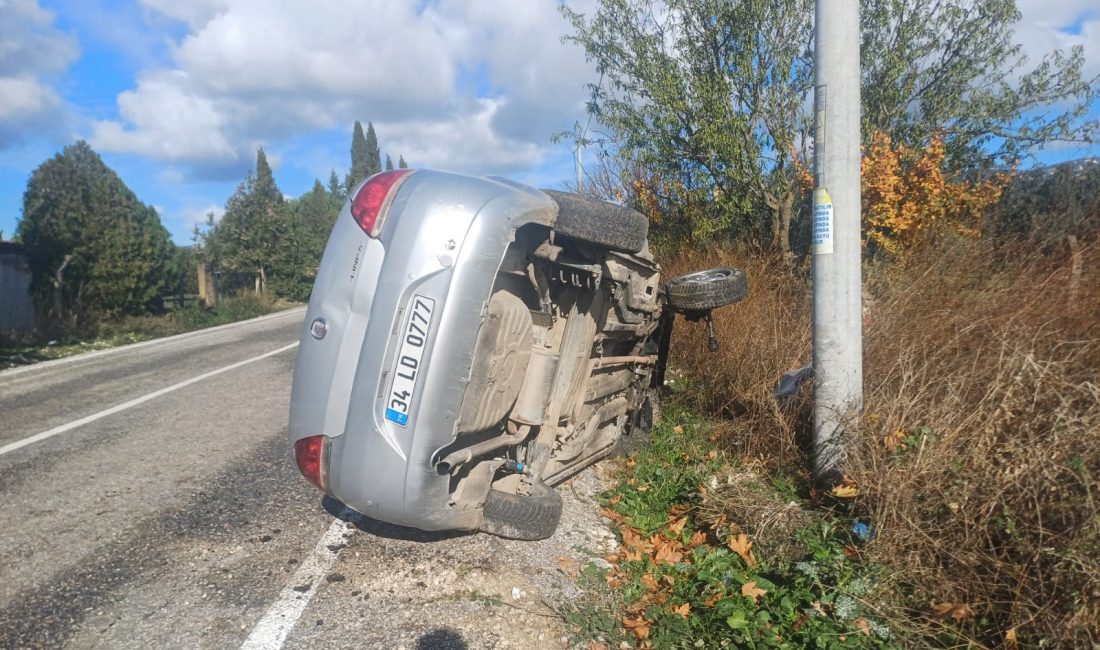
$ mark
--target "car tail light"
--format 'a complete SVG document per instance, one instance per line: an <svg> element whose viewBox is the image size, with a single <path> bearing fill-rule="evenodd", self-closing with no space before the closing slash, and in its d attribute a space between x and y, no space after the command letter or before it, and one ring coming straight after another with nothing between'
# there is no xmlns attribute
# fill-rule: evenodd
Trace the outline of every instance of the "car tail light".
<svg viewBox="0 0 1100 650"><path fill-rule="evenodd" d="M327 460L329 439L321 434L297 440L294 444L295 460L302 475L320 490L327 491Z"/></svg>
<svg viewBox="0 0 1100 650"><path fill-rule="evenodd" d="M384 213L383 209L394 187L406 176L414 171L410 169L397 169L378 173L369 178L359 189L352 201L351 210L353 217L363 230L373 238L377 237L384 219Z"/></svg>

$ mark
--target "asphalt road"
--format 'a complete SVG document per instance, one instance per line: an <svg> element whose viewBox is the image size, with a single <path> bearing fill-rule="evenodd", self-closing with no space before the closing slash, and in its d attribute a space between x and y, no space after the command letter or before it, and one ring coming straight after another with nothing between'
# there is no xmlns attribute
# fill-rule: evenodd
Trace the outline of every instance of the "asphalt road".
<svg viewBox="0 0 1100 650"><path fill-rule="evenodd" d="M297 309L254 321L0 373L0 648L443 648L560 647L569 645L558 609L576 594L576 567L613 547L612 537L591 498L603 485L592 470L561 488L567 501L562 526L552 539L536 543L510 542L482 534L429 534L370 521L325 500L298 475L288 451L286 427L290 382L303 311Z"/></svg>

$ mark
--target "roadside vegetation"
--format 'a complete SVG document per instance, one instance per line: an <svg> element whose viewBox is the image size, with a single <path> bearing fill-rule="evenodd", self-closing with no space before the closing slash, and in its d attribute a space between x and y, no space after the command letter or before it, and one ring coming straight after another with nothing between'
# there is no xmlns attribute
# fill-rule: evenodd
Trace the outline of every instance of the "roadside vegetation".
<svg viewBox="0 0 1100 650"><path fill-rule="evenodd" d="M847 503L830 496L828 508L815 507L791 477L768 473L765 466L734 452L721 425L691 414L700 411L680 399L652 433L649 446L622 463L622 483L604 497L605 513L616 525L622 538L621 552L607 558L611 569L589 568L585 576L591 595L565 614L577 629L578 640L592 641L591 648L619 647L623 642L661 648L776 647L861 648L888 645L894 633L871 599L880 586L876 564L866 560L861 535L852 529ZM680 396L693 391L689 380Z"/></svg>
<svg viewBox="0 0 1100 650"><path fill-rule="evenodd" d="M33 331L0 332L0 365L16 365L248 319L308 299L328 236L349 193L366 177L383 170L383 159L373 125L355 122L352 132L351 167L342 181L333 169L326 187L317 179L310 191L293 200L283 196L262 148L257 151L255 168L228 199L221 219L210 213L204 226L194 229L194 246L174 246L155 209L141 201L85 141L76 142L42 164L30 175L14 240L26 256L35 315ZM212 294L216 299L200 305L199 294ZM209 284L199 287L200 266ZM384 168L395 168L387 154ZM397 165L408 167L402 155Z"/></svg>
<svg viewBox="0 0 1100 650"><path fill-rule="evenodd" d="M843 480L819 485L811 477L812 377L790 398L774 395L780 376L812 364L810 221L812 177L812 10L807 2L652 3L602 0L586 15L564 8L576 41L602 71L588 108L602 128L558 134L598 153L585 181L587 192L635 207L648 216L665 277L709 267L744 268L751 288L745 301L714 314L721 351L707 353L702 324L678 323L671 354L673 401L649 448L626 460L605 505L623 541L608 570L590 569L592 592L569 616L590 647L948 647L1094 647L1100 643L1100 161L1094 157L1043 168L1028 157L1045 144L1099 141L1100 125L1085 116L1100 94L1096 81L1082 77L1082 51L1054 52L1039 62L1021 59L1011 27L1018 16L1014 0L862 2L864 410L845 430L848 453Z"/></svg>
<svg viewBox="0 0 1100 650"><path fill-rule="evenodd" d="M593 596L569 615L581 638L659 647L791 647L1090 647L1100 636L1100 321L1100 247L1089 245L1076 258L1036 254L1036 246L998 250L979 240L956 239L902 262L872 263L865 267L865 406L862 419L849 425L847 480L832 488L815 485L809 472L812 381L789 399L774 396L778 376L809 364L811 357L809 269L729 249L683 251L669 263L669 274L711 266L736 266L748 271L750 295L715 318L721 349L713 355L702 344L702 325L679 322L672 349L671 403L649 446L621 464L621 484L605 496L606 513L618 526L623 546L607 572L589 577Z"/></svg>
<svg viewBox="0 0 1100 650"><path fill-rule="evenodd" d="M45 341L33 336L0 336L0 369L28 364L168 336L249 319L284 309L294 304L266 296L243 294L223 299L214 307L208 308L194 302L183 308L173 309L158 315L123 316L113 320L101 321L80 336L71 336Z"/></svg>

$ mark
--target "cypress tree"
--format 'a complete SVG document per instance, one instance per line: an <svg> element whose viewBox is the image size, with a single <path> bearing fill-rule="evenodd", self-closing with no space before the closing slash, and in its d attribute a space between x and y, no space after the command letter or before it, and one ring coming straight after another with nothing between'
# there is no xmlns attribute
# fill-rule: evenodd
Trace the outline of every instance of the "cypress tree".
<svg viewBox="0 0 1100 650"><path fill-rule="evenodd" d="M368 127L365 140L367 149L368 161L368 176L375 173L382 171L382 167L379 147L375 131L372 123L368 122Z"/></svg>
<svg viewBox="0 0 1100 650"><path fill-rule="evenodd" d="M344 185L342 185L338 177L336 170L332 168L328 184L328 192L341 204L346 197L346 191Z"/></svg>
<svg viewBox="0 0 1100 650"><path fill-rule="evenodd" d="M372 170L370 150L368 139L365 135L360 122L356 120L353 130L351 146L351 167L345 179L345 190L348 195L359 183L377 170ZM372 126L370 131L370 138L374 138ZM376 141L373 148L377 149Z"/></svg>
<svg viewBox="0 0 1100 650"><path fill-rule="evenodd" d="M389 154L387 154L386 157L386 164L385 169L388 170L393 170L394 166L391 158Z"/></svg>
<svg viewBox="0 0 1100 650"><path fill-rule="evenodd" d="M251 273L257 276L260 293L264 292L273 273L278 274L283 264L282 254L293 248L293 238L297 235L292 210L288 209L281 193L276 184L262 147L257 154L256 169L227 201L225 213L221 220L205 237L211 258L220 269L239 274Z"/></svg>
<svg viewBox="0 0 1100 650"><path fill-rule="evenodd" d="M401 154L399 157L398 168L403 169L408 168L408 166L405 160Z"/></svg>

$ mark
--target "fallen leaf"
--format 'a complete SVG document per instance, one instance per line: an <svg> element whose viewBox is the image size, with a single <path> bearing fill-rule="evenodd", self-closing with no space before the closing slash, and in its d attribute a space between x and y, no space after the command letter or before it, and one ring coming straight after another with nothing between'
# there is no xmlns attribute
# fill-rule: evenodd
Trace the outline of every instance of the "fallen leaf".
<svg viewBox="0 0 1100 650"><path fill-rule="evenodd" d="M863 618L859 618L854 621L856 625L860 632L867 636L871 636L871 628L869 622Z"/></svg>
<svg viewBox="0 0 1100 650"><path fill-rule="evenodd" d="M644 539L633 529L628 526L622 526L621 531L623 543L627 548L635 549L647 554L652 551L653 547L652 543Z"/></svg>
<svg viewBox="0 0 1100 650"><path fill-rule="evenodd" d="M649 637L650 631L649 622L643 618L639 618L623 617L622 622L623 626L634 634L639 639L645 639Z"/></svg>
<svg viewBox="0 0 1100 650"><path fill-rule="evenodd" d="M791 629L792 632L797 632L803 625L807 619L807 615L805 613L801 613L796 620Z"/></svg>
<svg viewBox="0 0 1100 650"><path fill-rule="evenodd" d="M648 485L641 485L637 487L637 491L640 492L648 492L650 488Z"/></svg>
<svg viewBox="0 0 1100 650"><path fill-rule="evenodd" d="M948 602L944 603L933 604L932 608L935 615L940 618L951 618L958 622L965 620L974 616L974 612L966 603L959 603Z"/></svg>
<svg viewBox="0 0 1100 650"><path fill-rule="evenodd" d="M712 460L716 458L718 455L718 451L713 449L712 449L706 456L708 460Z"/></svg>
<svg viewBox="0 0 1100 650"><path fill-rule="evenodd" d="M609 499L609 504L614 505L619 503L622 499L622 495L620 494Z"/></svg>
<svg viewBox="0 0 1100 650"><path fill-rule="evenodd" d="M687 523L687 517L682 517L672 523L668 526L668 530L673 533L673 535L679 537Z"/></svg>
<svg viewBox="0 0 1100 650"><path fill-rule="evenodd" d="M843 480L831 488L830 493L833 496L837 498L855 498L859 493L858 487L855 481L846 477Z"/></svg>
<svg viewBox="0 0 1100 650"><path fill-rule="evenodd" d="M757 586L755 581L750 581L743 584L741 590L742 595L748 597L756 604L758 597L762 596L766 594L766 590L762 589Z"/></svg>
<svg viewBox="0 0 1100 650"><path fill-rule="evenodd" d="M1019 646L1016 628L1014 627L1008 630L1005 635L1005 645L1008 650L1017 650Z"/></svg>
<svg viewBox="0 0 1100 650"><path fill-rule="evenodd" d="M692 536L688 542L688 546L692 548L703 545L706 541L707 537L703 531L696 531Z"/></svg>
<svg viewBox="0 0 1100 650"><path fill-rule="evenodd" d="M613 510L606 508L602 508L601 513L613 521L617 523L621 523L623 519L623 515Z"/></svg>
<svg viewBox="0 0 1100 650"><path fill-rule="evenodd" d="M609 645L607 644L593 640L589 642L588 650L609 650Z"/></svg>
<svg viewBox="0 0 1100 650"><path fill-rule="evenodd" d="M641 561L643 556L639 550L635 549L630 549L632 550L627 550L624 554L625 561Z"/></svg>
<svg viewBox="0 0 1100 650"><path fill-rule="evenodd" d="M730 537L727 541L728 547L742 558L749 567L755 566L757 562L752 550L753 545L751 539L745 533L739 533Z"/></svg>
<svg viewBox="0 0 1100 650"><path fill-rule="evenodd" d="M679 425L677 425L673 427L673 432L678 434L682 434L684 432L684 428Z"/></svg>
<svg viewBox="0 0 1100 650"><path fill-rule="evenodd" d="M646 573L641 577L641 581L648 591L656 591L659 589L659 585L657 581L651 573Z"/></svg>
<svg viewBox="0 0 1100 650"><path fill-rule="evenodd" d="M895 451L900 446L904 443L908 436L908 431L903 428L898 428L893 433L886 435L883 439L883 443L886 449L891 452Z"/></svg>
<svg viewBox="0 0 1100 650"><path fill-rule="evenodd" d="M720 590L710 597L704 602L707 607L712 607L719 601L723 598L724 594Z"/></svg>
<svg viewBox="0 0 1100 650"><path fill-rule="evenodd" d="M557 563L562 571L568 574L575 574L579 569L579 562L573 559L562 556L555 559Z"/></svg>
<svg viewBox="0 0 1100 650"><path fill-rule="evenodd" d="M637 462L633 457L629 458L625 461L625 466L629 468L632 468L636 466Z"/></svg>
<svg viewBox="0 0 1100 650"><path fill-rule="evenodd" d="M681 616L682 618L687 619L690 613L690 604L685 602L678 607L672 609L671 611Z"/></svg>
<svg viewBox="0 0 1100 650"><path fill-rule="evenodd" d="M687 514L687 512L691 510L691 506L685 504L680 503L672 505L669 509L669 519L676 519Z"/></svg>
<svg viewBox="0 0 1100 650"><path fill-rule="evenodd" d="M845 546L842 550L843 554L849 559L857 559L860 554L858 549L854 547L850 546Z"/></svg>
<svg viewBox="0 0 1100 650"><path fill-rule="evenodd" d="M673 544L662 544L657 550L653 558L657 564L675 564L683 560L683 554L676 549Z"/></svg>

